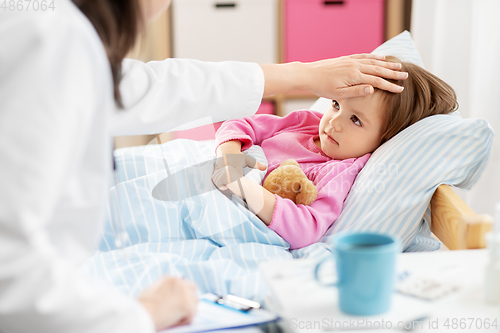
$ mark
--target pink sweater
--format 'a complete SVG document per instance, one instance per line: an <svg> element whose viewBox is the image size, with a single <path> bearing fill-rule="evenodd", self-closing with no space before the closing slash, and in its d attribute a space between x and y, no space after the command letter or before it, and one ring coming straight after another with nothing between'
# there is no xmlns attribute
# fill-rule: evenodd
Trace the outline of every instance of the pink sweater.
<svg viewBox="0 0 500 333"><path fill-rule="evenodd" d="M241 140L243 151L255 144L261 146L268 160L268 168L266 176L283 162L288 159L295 159L307 176L316 186L318 190L317 198L310 206L297 205L290 200L276 196L276 204L272 221L269 227L289 243L291 249L301 248L317 242L341 213L344 201L357 175L369 158L370 153L358 158L342 160L334 160L324 154L314 143L314 139L318 137L318 127L322 114L314 111L295 111L284 117L269 115L256 115L252 117L224 122L216 134L217 146L231 140Z"/></svg>

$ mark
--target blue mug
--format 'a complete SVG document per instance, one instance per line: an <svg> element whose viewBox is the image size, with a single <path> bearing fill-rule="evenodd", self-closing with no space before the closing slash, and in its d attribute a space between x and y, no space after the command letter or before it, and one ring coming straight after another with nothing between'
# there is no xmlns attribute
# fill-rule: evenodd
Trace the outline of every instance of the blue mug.
<svg viewBox="0 0 500 333"><path fill-rule="evenodd" d="M336 261L337 275L337 282L330 284L323 283L318 276L319 269L325 261L333 258L330 256L325 258L317 264L315 271L315 278L324 285L338 287L339 306L342 311L348 314L366 316L380 314L389 311L396 278L395 266L397 254L400 252L401 244L398 238L383 234L371 233L349 233L340 233L333 239L333 257Z"/></svg>

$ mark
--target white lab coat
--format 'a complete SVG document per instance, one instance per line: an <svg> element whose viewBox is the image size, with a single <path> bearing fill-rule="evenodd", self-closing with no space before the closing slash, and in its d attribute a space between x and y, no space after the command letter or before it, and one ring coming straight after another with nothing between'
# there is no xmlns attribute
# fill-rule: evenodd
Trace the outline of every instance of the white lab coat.
<svg viewBox="0 0 500 333"><path fill-rule="evenodd" d="M104 49L97 34L85 16L69 0L58 0L54 11L0 11L0 332L48 332L53 333L94 332L154 332L150 317L138 302L79 274L78 266L93 252L105 211L112 163L111 152L111 135L161 133L188 121L211 115L215 121L252 115L256 111L263 95L264 77L258 64L229 62L211 63L173 59L145 64L137 61L125 60L125 73L121 88L127 111L118 111L114 106L111 72Z"/></svg>

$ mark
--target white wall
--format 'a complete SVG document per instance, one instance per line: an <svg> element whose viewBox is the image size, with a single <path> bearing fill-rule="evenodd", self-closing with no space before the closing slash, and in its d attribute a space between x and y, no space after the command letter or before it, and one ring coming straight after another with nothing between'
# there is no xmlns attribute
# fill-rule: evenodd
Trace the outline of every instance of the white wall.
<svg viewBox="0 0 500 333"><path fill-rule="evenodd" d="M420 52L426 68L449 83L457 93L460 106L459 110L463 117L476 117L485 118L496 132L492 154L487 168L476 186L469 192L460 194L476 213L486 213L493 216L495 203L500 201L500 15L500 0L412 0L412 20L411 31L416 45Z"/></svg>

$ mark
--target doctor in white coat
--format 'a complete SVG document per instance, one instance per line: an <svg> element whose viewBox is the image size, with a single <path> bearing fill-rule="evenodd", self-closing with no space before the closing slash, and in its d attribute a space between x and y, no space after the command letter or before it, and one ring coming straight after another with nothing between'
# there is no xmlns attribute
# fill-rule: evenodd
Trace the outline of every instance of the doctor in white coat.
<svg viewBox="0 0 500 333"><path fill-rule="evenodd" d="M24 0L0 9L0 332L49 332L54 333L93 332L148 333L165 327L191 322L197 302L194 284L183 280L169 277L161 279L133 299L78 274L78 266L93 252L106 207L108 182L112 169L112 136L121 135L161 133L201 117L210 116L216 121L253 115L264 96L300 89L310 91L320 96L338 99L372 93L375 87L396 92L400 88L381 78L397 79L406 77L397 66L370 55L359 55L310 63L293 63L277 65L232 62L214 63L175 59L146 63L122 59L133 44L139 30L168 7L170 0L57 0L48 8L35 10Z"/></svg>

